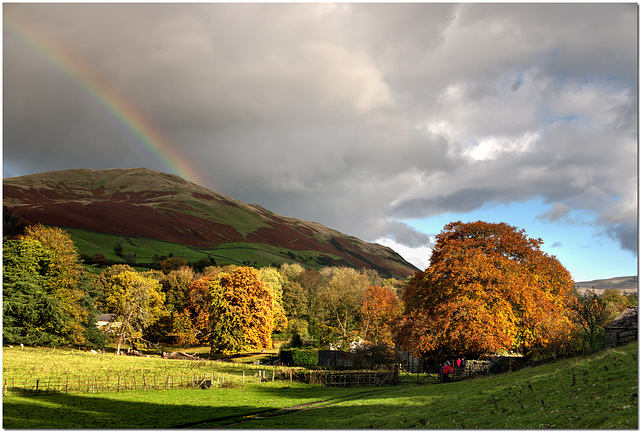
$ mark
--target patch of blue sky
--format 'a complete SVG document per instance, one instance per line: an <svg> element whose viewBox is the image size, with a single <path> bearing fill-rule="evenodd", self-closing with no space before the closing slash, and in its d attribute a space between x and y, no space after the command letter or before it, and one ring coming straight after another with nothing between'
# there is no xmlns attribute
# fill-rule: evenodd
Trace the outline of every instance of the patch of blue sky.
<svg viewBox="0 0 640 431"><path fill-rule="evenodd" d="M638 261L635 255L622 249L617 242L604 233L603 229L594 224L595 215L586 211L571 211L566 219L555 221L550 221L539 216L551 210L553 205L544 203L542 199L535 199L522 202L514 202L503 204L486 205L477 210L465 213L448 213L428 218L403 220L408 224L420 232L436 236L450 222L461 221L466 223L480 220L493 223L504 222L524 231L528 237L543 239L542 250L548 254L556 256L571 274L575 281L588 281L622 276L637 275Z"/></svg>

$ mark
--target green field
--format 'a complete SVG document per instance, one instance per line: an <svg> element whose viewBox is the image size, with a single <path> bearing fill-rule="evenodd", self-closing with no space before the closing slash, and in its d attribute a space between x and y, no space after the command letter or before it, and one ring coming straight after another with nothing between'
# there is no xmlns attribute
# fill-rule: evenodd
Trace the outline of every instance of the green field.
<svg viewBox="0 0 640 431"><path fill-rule="evenodd" d="M264 367L226 361L209 361L164 360L157 354L149 357L117 356L113 354L94 354L80 350L26 347L22 349L18 347L11 348L3 347L3 378L5 382L14 380L19 383L25 380L70 378L71 380L97 377L101 378L123 376L142 377L165 376L169 375L220 374L224 373L230 376L242 376L243 369L247 375L252 375ZM188 350L189 354L207 352L209 347ZM266 355L253 355L252 358L259 358Z"/></svg>
<svg viewBox="0 0 640 431"><path fill-rule="evenodd" d="M71 237L80 254L85 254L92 256L98 253L104 254L107 259L118 261L123 260L114 254L114 246L119 242L122 246L124 252L131 252L136 254L138 262L145 263L149 263L153 260L154 256L167 256L171 255L183 257L186 261L195 261L203 258L207 258L207 254L206 250L200 250L181 245L175 243L167 242L145 238L127 237L95 232L79 229L65 228Z"/></svg>
<svg viewBox="0 0 640 431"><path fill-rule="evenodd" d="M281 247L276 247L266 244L238 243L227 243L211 249L203 249L152 239L121 236L93 232L80 229L66 228L80 254L85 254L91 257L99 253L103 254L107 259L124 263L123 259L115 255L114 250L116 243L121 244L125 253L129 252L135 253L137 262L147 264L152 262L155 256L175 256L184 258L188 263L212 257L218 266L231 264L242 265L248 262L252 265L260 267L269 266L273 264L292 263L296 262L308 267L319 267L324 266L316 260L322 254L311 250L291 250ZM339 256L331 255L326 255L330 258L338 260Z"/></svg>
<svg viewBox="0 0 640 431"><path fill-rule="evenodd" d="M220 388L146 391L90 394L71 394L28 396L4 396L3 427L8 428L158 428L181 427L210 428L223 426L241 428L471 428L548 428L583 429L587 428L638 429L638 344L634 343L621 348L605 350L589 356L563 360L510 373L445 384L411 384L374 388L333 388L283 381L237 385L232 389ZM4 349L3 368L6 376L28 367L31 374L49 372L44 365L29 364L33 359L7 363L7 358L17 356L22 350L8 353ZM96 367L101 360L98 355L82 354L72 368ZM160 359L112 357L115 361L125 358L122 366L133 371L148 361L164 361ZM110 362L100 367L116 367L115 362ZM37 358L38 354L35 348L30 357ZM42 349L43 354L51 355L51 351Z"/></svg>

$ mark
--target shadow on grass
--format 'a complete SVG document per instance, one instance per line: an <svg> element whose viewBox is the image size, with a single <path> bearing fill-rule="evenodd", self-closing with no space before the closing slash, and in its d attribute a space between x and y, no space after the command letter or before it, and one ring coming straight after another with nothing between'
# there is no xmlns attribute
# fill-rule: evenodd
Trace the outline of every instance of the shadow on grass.
<svg viewBox="0 0 640 431"><path fill-rule="evenodd" d="M125 428L182 428L198 426L211 427L240 422L257 417L269 417L292 412L313 406L324 407L339 402L361 398L373 399L382 398L389 399L398 387L355 388L329 388L313 385L278 385L262 384L235 391L213 390L191 390L159 391L98 394L55 394L20 396L15 395L3 398L3 428L98 428L102 429Z"/></svg>
<svg viewBox="0 0 640 431"><path fill-rule="evenodd" d="M17 396L3 398L3 428L98 428L102 429L125 428L163 428L182 427L203 421L231 419L273 410L269 408L261 408L253 406L206 406L189 404L189 390L173 391L185 396L180 404L167 404L160 400L153 402L112 399L114 397L90 396L63 394L25 397Z"/></svg>

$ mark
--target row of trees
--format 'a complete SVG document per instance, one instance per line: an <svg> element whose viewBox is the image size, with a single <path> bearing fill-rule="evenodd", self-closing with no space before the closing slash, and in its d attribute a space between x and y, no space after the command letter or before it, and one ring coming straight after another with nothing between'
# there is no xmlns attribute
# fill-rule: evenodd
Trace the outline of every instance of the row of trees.
<svg viewBox="0 0 640 431"><path fill-rule="evenodd" d="M509 351L540 355L566 353L577 349L598 347L603 337L602 327L635 299L612 291L600 296L576 294L568 271L555 258L540 251L541 240L528 238L523 231L504 224L458 222L447 225L436 241L429 268L404 282L381 278L376 271L334 267L312 270L293 264L257 269L243 266L205 267L200 273L186 265L139 272L127 265L114 265L92 275L81 265L70 237L61 229L30 225L22 236L4 240L3 336L6 343L104 345L106 334L96 329L96 314L112 313L118 318L112 334L119 350L126 338L189 345L210 345L212 352L230 353L272 347L272 333L286 334L294 345L348 349L359 343L388 347L396 345L417 355L474 354Z"/></svg>
<svg viewBox="0 0 640 431"><path fill-rule="evenodd" d="M394 279L383 280L376 271L329 267L318 271L305 269L297 264L286 264L279 268L267 267L259 269L239 266L207 267L200 273L187 266L138 272L128 265L112 265L97 274L89 273L81 264L70 237L62 229L30 225L22 236L4 240L4 342L46 345L68 343L101 346L106 338L96 328L96 316L100 313L115 314L117 324L111 329L119 351L125 339L143 339L153 342L172 342L182 345L211 345L212 351L226 353L271 347L273 332L292 335L295 345L333 346L344 349L360 339L375 343L392 343L391 321L401 313L396 291L403 284Z"/></svg>

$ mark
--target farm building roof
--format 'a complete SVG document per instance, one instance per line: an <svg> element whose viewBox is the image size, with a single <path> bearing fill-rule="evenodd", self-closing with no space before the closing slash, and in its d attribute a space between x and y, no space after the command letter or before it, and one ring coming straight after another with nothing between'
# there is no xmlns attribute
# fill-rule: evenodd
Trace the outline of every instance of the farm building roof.
<svg viewBox="0 0 640 431"><path fill-rule="evenodd" d="M631 328L638 328L638 307L629 307L619 315L610 323L606 327L606 329Z"/></svg>

